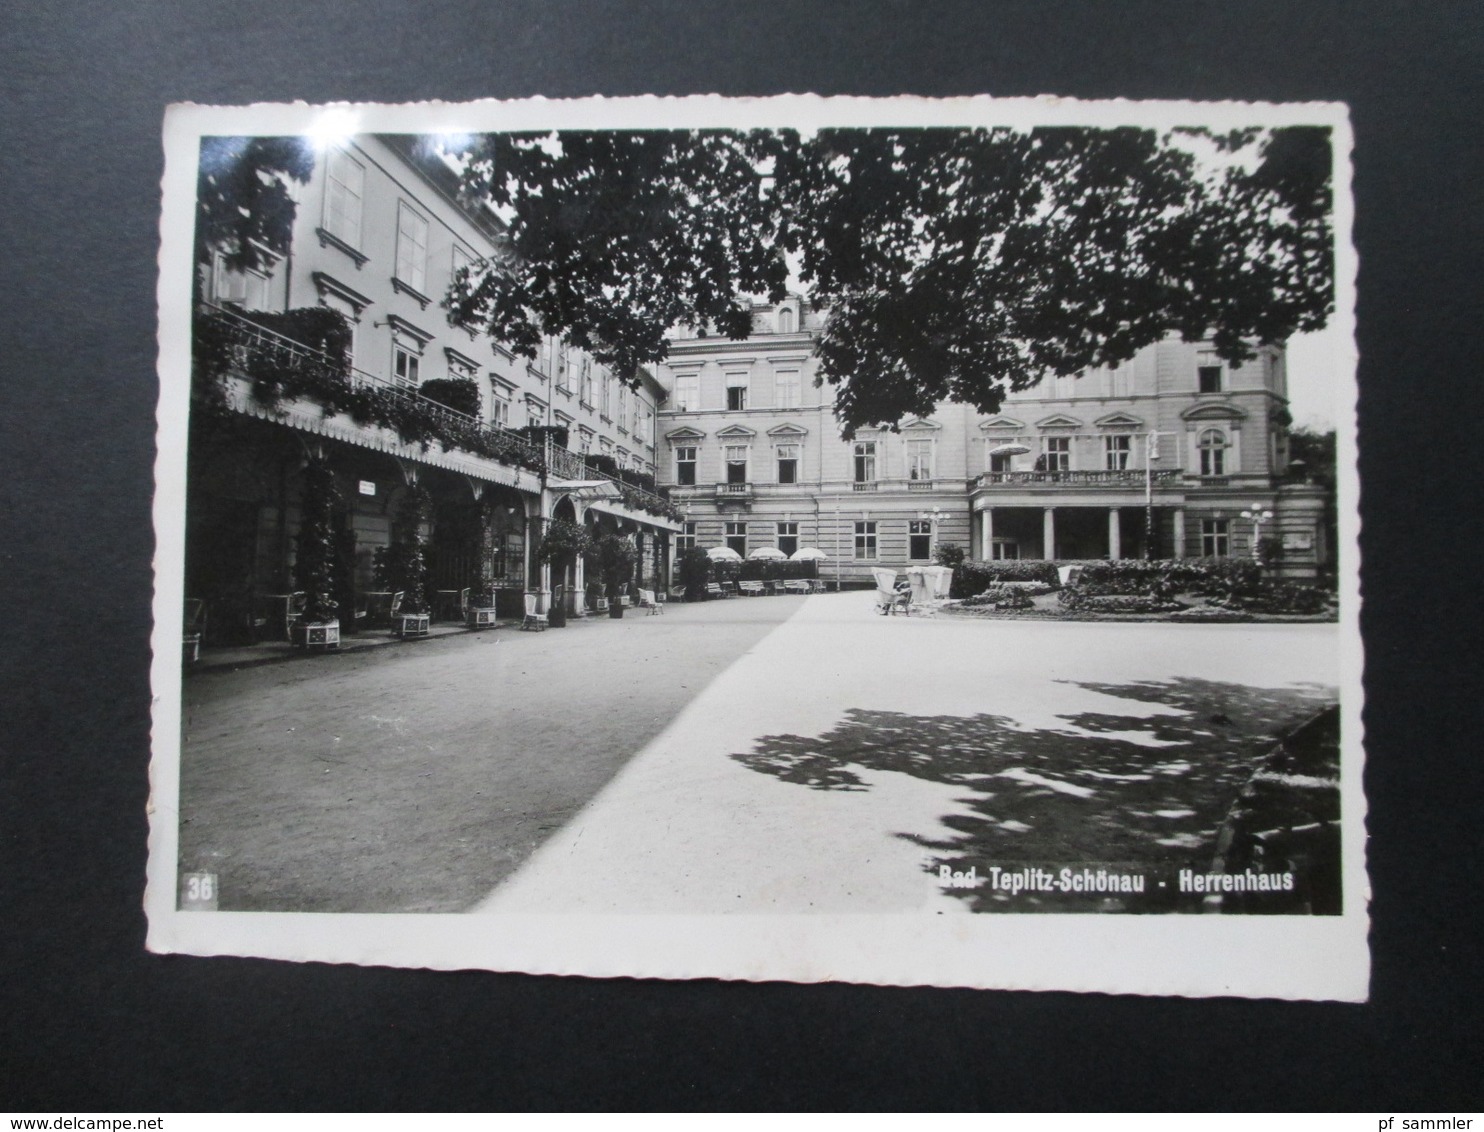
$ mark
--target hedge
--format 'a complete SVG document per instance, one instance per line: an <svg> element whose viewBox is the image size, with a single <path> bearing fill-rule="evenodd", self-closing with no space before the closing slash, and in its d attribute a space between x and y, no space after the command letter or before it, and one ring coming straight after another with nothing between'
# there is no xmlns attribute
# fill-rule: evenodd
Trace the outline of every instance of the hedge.
<svg viewBox="0 0 1484 1132"><path fill-rule="evenodd" d="M1059 585L1059 576L1055 562L1039 560L966 561L954 571L950 593L952 598L965 598L977 595L989 587L998 583L1011 581L1028 582L1043 582L1052 586Z"/></svg>
<svg viewBox="0 0 1484 1132"><path fill-rule="evenodd" d="M1218 604L1230 609L1281 615L1314 615L1326 612L1334 606L1334 597L1324 589L1296 583L1266 582L1254 593L1245 593L1214 599L1213 604Z"/></svg>
<svg viewBox="0 0 1484 1132"><path fill-rule="evenodd" d="M1078 587L1069 587L1062 590L1057 598L1065 609L1097 613L1151 613L1180 611L1183 607L1178 603L1150 594L1090 594Z"/></svg>
<svg viewBox="0 0 1484 1132"><path fill-rule="evenodd" d="M1082 569L1076 585L1089 595L1140 594L1156 593L1162 595L1185 592L1207 595L1225 595L1256 592L1260 579L1260 569L1254 560L1245 558L1212 557L1208 558L1148 561L1135 559L1088 562Z"/></svg>

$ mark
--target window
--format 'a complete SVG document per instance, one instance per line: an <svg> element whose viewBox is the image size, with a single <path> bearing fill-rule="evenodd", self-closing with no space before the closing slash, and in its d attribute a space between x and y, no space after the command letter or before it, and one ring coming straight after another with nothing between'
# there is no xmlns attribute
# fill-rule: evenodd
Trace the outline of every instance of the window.
<svg viewBox="0 0 1484 1132"><path fill-rule="evenodd" d="M1226 474L1225 465L1225 452L1228 444L1225 435L1220 429L1205 429L1200 435L1198 445L1200 464L1200 475L1205 476L1220 476Z"/></svg>
<svg viewBox="0 0 1484 1132"><path fill-rule="evenodd" d="M691 548L696 545L697 521L684 521L680 532L676 535L675 548L677 552Z"/></svg>
<svg viewBox="0 0 1484 1132"><path fill-rule="evenodd" d="M426 291L426 274L428 231L428 220L413 210L405 201L399 203L395 278L420 295Z"/></svg>
<svg viewBox="0 0 1484 1132"><path fill-rule="evenodd" d="M591 359L584 357L581 363L579 386L579 401L586 406L591 407L593 403L593 387Z"/></svg>
<svg viewBox="0 0 1484 1132"><path fill-rule="evenodd" d="M1128 468L1131 449L1131 437L1126 434L1104 436L1104 443L1105 469L1111 471L1120 471Z"/></svg>
<svg viewBox="0 0 1484 1132"><path fill-rule="evenodd" d="M605 420L610 418L612 376L605 370L601 376L601 399L600 414Z"/></svg>
<svg viewBox="0 0 1484 1132"><path fill-rule="evenodd" d="M502 390L496 387L491 400L491 423L498 427L505 428L509 427L509 404Z"/></svg>
<svg viewBox="0 0 1484 1132"><path fill-rule="evenodd" d="M530 427L541 427L544 423L544 411L542 407L534 403L527 402L527 425Z"/></svg>
<svg viewBox="0 0 1484 1132"><path fill-rule="evenodd" d="M327 165L327 179L324 226L330 235L352 247L358 246L361 240L362 204L364 185L364 168L344 151L336 149L331 151Z"/></svg>
<svg viewBox="0 0 1484 1132"><path fill-rule="evenodd" d="M726 482L730 484L743 484L748 482L748 447L744 445L727 445L725 449L725 460Z"/></svg>
<svg viewBox="0 0 1484 1132"><path fill-rule="evenodd" d="M795 521L781 521L776 524L777 534L777 545L779 550L790 557L799 550L799 524Z"/></svg>
<svg viewBox="0 0 1484 1132"><path fill-rule="evenodd" d="M360 308L342 296L332 293L322 293L320 303L327 308L338 312L344 316L351 331L350 359L353 363L355 357L359 326Z"/></svg>
<svg viewBox="0 0 1484 1132"><path fill-rule="evenodd" d="M861 441L854 444L854 479L856 483L863 483L874 482L876 478L876 441Z"/></svg>
<svg viewBox="0 0 1484 1132"><path fill-rule="evenodd" d="M792 484L798 482L798 471L800 448L799 444L782 444L777 447L777 483L782 484Z"/></svg>
<svg viewBox="0 0 1484 1132"><path fill-rule="evenodd" d="M1225 519L1202 519L1201 524L1201 536L1202 556L1207 557L1226 557L1230 554L1229 521Z"/></svg>
<svg viewBox="0 0 1484 1132"><path fill-rule="evenodd" d="M628 387L621 380L618 384L617 401L617 424L619 431L628 433Z"/></svg>
<svg viewBox="0 0 1484 1132"><path fill-rule="evenodd" d="M677 375L675 381L675 410L680 411L692 411L699 408L699 374L695 373Z"/></svg>
<svg viewBox="0 0 1484 1132"><path fill-rule="evenodd" d="M728 521L725 525L725 544L745 559L747 552L747 525L745 521Z"/></svg>
<svg viewBox="0 0 1484 1132"><path fill-rule="evenodd" d="M393 374L396 381L404 386L415 387L420 384L420 349L409 342L401 339L394 339L393 352Z"/></svg>
<svg viewBox="0 0 1484 1132"><path fill-rule="evenodd" d="M748 375L744 370L726 374L727 398L727 409L733 411L741 411L747 409L748 393Z"/></svg>
<svg viewBox="0 0 1484 1132"><path fill-rule="evenodd" d="M776 374L776 406L780 408L792 408L800 406L800 373L796 370L780 371Z"/></svg>
<svg viewBox="0 0 1484 1132"><path fill-rule="evenodd" d="M928 520L911 520L909 524L909 559L919 561L932 559L932 522Z"/></svg>
<svg viewBox="0 0 1484 1132"><path fill-rule="evenodd" d="M778 333L783 334L795 333L795 317L794 312L791 308L785 307L779 310L777 319Z"/></svg>
<svg viewBox="0 0 1484 1132"><path fill-rule="evenodd" d="M991 452L989 458L989 471L995 473L1002 473L1011 471L1013 457L1009 454L999 454Z"/></svg>
<svg viewBox="0 0 1484 1132"><path fill-rule="evenodd" d="M854 557L858 560L875 560L877 556L877 521L857 521L854 525L855 534L854 543Z"/></svg>
<svg viewBox="0 0 1484 1132"><path fill-rule="evenodd" d="M570 393L570 362L567 345L563 344L557 347L555 365L555 376L554 385L558 391Z"/></svg>
<svg viewBox="0 0 1484 1132"><path fill-rule="evenodd" d="M579 426L579 452L585 456L590 453L594 434L592 430L584 426Z"/></svg>
<svg viewBox="0 0 1484 1132"><path fill-rule="evenodd" d="M1223 378L1224 368L1218 355L1213 351L1202 350L1197 354L1197 362L1198 391L1202 394L1216 394L1223 392Z"/></svg>
<svg viewBox="0 0 1484 1132"><path fill-rule="evenodd" d="M685 486L693 486L696 482L697 450L696 446L676 446L675 451L676 475L677 484Z"/></svg>
<svg viewBox="0 0 1484 1132"><path fill-rule="evenodd" d="M241 272L230 270L222 253L217 253L214 259L212 288L215 300L219 304L236 304L248 310L263 310L269 307L271 275L254 269L247 269Z"/></svg>
<svg viewBox="0 0 1484 1132"><path fill-rule="evenodd" d="M1070 437L1045 437L1042 442L1043 446L1043 454L1044 470L1052 472L1060 472L1070 470Z"/></svg>
<svg viewBox="0 0 1484 1132"><path fill-rule="evenodd" d="M908 479L913 480L932 480L932 467L933 441L928 439L915 439L906 441Z"/></svg>

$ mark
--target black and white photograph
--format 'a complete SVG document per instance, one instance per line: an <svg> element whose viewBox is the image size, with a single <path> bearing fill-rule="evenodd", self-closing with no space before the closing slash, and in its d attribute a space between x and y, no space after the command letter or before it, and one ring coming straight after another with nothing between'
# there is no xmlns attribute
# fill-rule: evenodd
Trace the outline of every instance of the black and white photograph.
<svg viewBox="0 0 1484 1132"><path fill-rule="evenodd" d="M789 97L169 108L164 139L148 945L155 951L546 973L1364 1000L1368 974L1355 456L1354 276L1348 115L1340 104Z"/></svg>

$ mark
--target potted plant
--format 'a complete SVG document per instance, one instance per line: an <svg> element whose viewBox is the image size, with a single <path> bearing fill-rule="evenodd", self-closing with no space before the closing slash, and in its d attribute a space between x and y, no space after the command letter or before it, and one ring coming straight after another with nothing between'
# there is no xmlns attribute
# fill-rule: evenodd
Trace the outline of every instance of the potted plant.
<svg viewBox="0 0 1484 1132"><path fill-rule="evenodd" d="M623 614L623 603L618 600L620 587L631 580L638 555L637 549L632 537L609 534L598 540L598 555L600 568L609 603L609 617L621 618Z"/></svg>
<svg viewBox="0 0 1484 1132"><path fill-rule="evenodd" d="M405 639L425 638L429 635L430 613L425 545L421 533L432 504L428 493L420 487L413 487L407 494L392 525L392 542L376 554L375 567L378 583L385 589L402 593L402 600L392 620L392 634Z"/></svg>
<svg viewBox="0 0 1484 1132"><path fill-rule="evenodd" d="M565 578L567 572L575 563L578 556L590 552L593 541L584 526L565 520L551 520L547 525L536 556L540 563L549 564L554 578ZM548 624L553 627L565 627L564 586L559 581L553 588L553 600L548 611Z"/></svg>
<svg viewBox="0 0 1484 1132"><path fill-rule="evenodd" d="M333 472L323 461L314 460L304 469L300 526L296 540L296 554L293 573L295 589L304 595L301 615L291 626L291 641L298 648L338 649L340 637L336 596L337 534L334 518L339 499Z"/></svg>

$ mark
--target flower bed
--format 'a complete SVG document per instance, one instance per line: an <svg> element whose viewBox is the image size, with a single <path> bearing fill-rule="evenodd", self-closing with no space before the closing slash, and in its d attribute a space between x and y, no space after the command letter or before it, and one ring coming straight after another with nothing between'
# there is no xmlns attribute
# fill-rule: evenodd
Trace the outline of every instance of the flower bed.
<svg viewBox="0 0 1484 1132"><path fill-rule="evenodd" d="M1070 587L1061 591L1058 599L1063 608L1094 613L1162 613L1179 611L1186 608L1178 602L1148 594L1108 594L1088 593L1080 587Z"/></svg>
<svg viewBox="0 0 1484 1132"><path fill-rule="evenodd" d="M1269 582L1264 584L1254 593L1212 598L1212 604L1225 606L1229 609L1276 615L1316 615L1329 611L1335 604L1334 596L1321 588L1294 583Z"/></svg>
<svg viewBox="0 0 1484 1132"><path fill-rule="evenodd" d="M1009 585L990 587L980 594L962 600L960 604L965 608L984 608L1000 610L1027 609L1034 607L1031 598L1021 587Z"/></svg>

